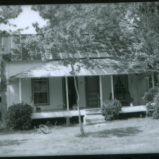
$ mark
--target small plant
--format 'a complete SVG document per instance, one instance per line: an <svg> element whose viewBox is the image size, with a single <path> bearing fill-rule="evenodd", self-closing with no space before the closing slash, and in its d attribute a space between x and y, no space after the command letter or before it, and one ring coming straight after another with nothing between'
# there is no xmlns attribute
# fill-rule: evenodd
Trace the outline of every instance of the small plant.
<svg viewBox="0 0 159 159"><path fill-rule="evenodd" d="M154 107L153 118L155 119L159 119L159 92L154 98L154 103L155 103Z"/></svg>
<svg viewBox="0 0 159 159"><path fill-rule="evenodd" d="M121 101L114 99L116 100L107 101L109 102L104 103L102 110L102 114L105 116L105 120L113 120L118 118L119 113L121 109L121 105L122 106L120 102Z"/></svg>
<svg viewBox="0 0 159 159"><path fill-rule="evenodd" d="M36 108L36 112L41 112L41 108L37 106Z"/></svg>
<svg viewBox="0 0 159 159"><path fill-rule="evenodd" d="M152 116L155 108L155 103L148 102L146 105L147 111L147 116Z"/></svg>
<svg viewBox="0 0 159 159"><path fill-rule="evenodd" d="M153 100L155 96L159 91L159 90L156 86L155 88L151 88L146 92L145 93L143 99L147 102L153 102Z"/></svg>
<svg viewBox="0 0 159 159"><path fill-rule="evenodd" d="M12 129L21 130L25 130L30 128L31 126L31 115L33 110L32 106L29 105L24 103L17 103L19 104L15 104L9 107L7 114L7 126Z"/></svg>

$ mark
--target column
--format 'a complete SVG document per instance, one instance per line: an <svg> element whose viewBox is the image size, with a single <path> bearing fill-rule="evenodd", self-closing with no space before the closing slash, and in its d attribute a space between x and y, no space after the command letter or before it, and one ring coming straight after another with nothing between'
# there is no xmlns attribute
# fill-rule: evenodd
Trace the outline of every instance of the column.
<svg viewBox="0 0 159 159"><path fill-rule="evenodd" d="M69 100L68 87L68 79L69 78L65 77L65 81L66 91L66 103L67 111L69 111ZM70 124L70 119L67 115L66 117L66 125L69 126Z"/></svg>
<svg viewBox="0 0 159 159"><path fill-rule="evenodd" d="M111 75L111 89L112 97L112 101L114 98L114 88L113 75Z"/></svg>
<svg viewBox="0 0 159 159"><path fill-rule="evenodd" d="M21 78L19 78L19 98L20 104L22 101L22 91Z"/></svg>
<svg viewBox="0 0 159 159"><path fill-rule="evenodd" d="M65 77L65 81L66 91L66 105L68 111L69 109L69 100L68 87L68 79L69 78Z"/></svg>
<svg viewBox="0 0 159 159"><path fill-rule="evenodd" d="M102 82L102 76L99 76L99 80L100 94L100 105L102 109L103 103L103 95Z"/></svg>

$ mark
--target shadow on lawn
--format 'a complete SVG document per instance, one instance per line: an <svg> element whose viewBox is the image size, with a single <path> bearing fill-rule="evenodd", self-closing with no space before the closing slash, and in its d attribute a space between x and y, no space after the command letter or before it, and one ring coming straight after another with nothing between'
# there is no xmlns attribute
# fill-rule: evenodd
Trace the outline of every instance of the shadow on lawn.
<svg viewBox="0 0 159 159"><path fill-rule="evenodd" d="M0 141L0 146L8 146L15 145L19 145L27 140L24 139L22 140L4 140Z"/></svg>
<svg viewBox="0 0 159 159"><path fill-rule="evenodd" d="M141 130L137 127L128 127L124 128L118 128L106 130L104 130L96 132L87 133L87 136L100 137L107 137L114 136L119 137L132 136L137 134L141 132Z"/></svg>

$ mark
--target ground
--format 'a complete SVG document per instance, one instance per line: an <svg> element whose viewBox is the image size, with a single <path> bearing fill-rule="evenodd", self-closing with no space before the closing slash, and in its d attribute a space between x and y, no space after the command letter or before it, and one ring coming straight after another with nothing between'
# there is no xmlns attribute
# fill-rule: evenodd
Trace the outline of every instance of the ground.
<svg viewBox="0 0 159 159"><path fill-rule="evenodd" d="M159 151L159 120L148 118L131 118L133 119L111 121L99 124L93 125L85 125L86 137L80 137L79 129L78 125L70 126L69 127L63 126L54 126L50 128L50 132L48 134L44 134L38 130L21 131L13 132L0 132L0 156L31 156L56 155L60 155L97 154L111 154L118 153L116 154L139 153L153 153Z"/></svg>

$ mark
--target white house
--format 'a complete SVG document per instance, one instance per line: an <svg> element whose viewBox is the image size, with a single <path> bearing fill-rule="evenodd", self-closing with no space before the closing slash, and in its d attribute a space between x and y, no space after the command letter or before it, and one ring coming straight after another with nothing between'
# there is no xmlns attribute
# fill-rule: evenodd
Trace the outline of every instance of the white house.
<svg viewBox="0 0 159 159"><path fill-rule="evenodd" d="M65 57L61 53L61 58L52 60L48 62L36 61L30 61L8 62L6 64L7 93L7 108L13 104L23 102L31 104L35 107L39 107L41 111L33 117L38 118L44 118L49 116L52 117L64 117L69 112L73 115L77 116L76 103L76 96L71 69L70 65L65 65L64 62ZM79 61L76 65L80 67L79 71L77 71L75 75L77 78L78 87L80 99L80 106L83 114L85 109L90 109L101 108L103 104L106 100L114 99L115 98L121 101L123 106L130 106L130 103L136 106L145 104L143 98L144 92L148 90L150 87L154 87L157 83L157 76L155 73L151 73L145 72L143 68L141 67L133 69L133 63L128 63L124 61L117 59L106 57L102 53L99 57L93 56L88 59L95 63L99 67L89 68L85 67L83 60L79 54ZM1 44L5 44L7 47L2 50L4 50L13 45L11 40L8 40L8 43L1 41ZM52 111L52 115L48 114Z"/></svg>

